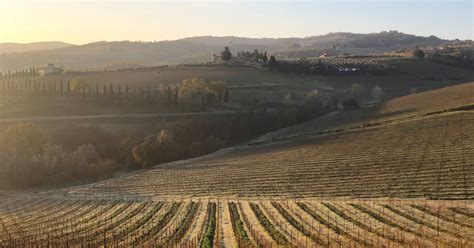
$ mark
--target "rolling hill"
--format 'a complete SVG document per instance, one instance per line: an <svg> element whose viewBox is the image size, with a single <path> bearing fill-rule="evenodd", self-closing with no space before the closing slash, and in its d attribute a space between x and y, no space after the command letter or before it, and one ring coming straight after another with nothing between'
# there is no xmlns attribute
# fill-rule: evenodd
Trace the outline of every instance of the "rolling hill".
<svg viewBox="0 0 474 248"><path fill-rule="evenodd" d="M474 125L474 116L472 110L458 110L421 115L431 110L440 110L439 106L420 108L408 117L403 113L396 118L399 111L390 117L390 121L378 118L367 120L354 127L322 135L310 135L301 139L297 139L260 146L247 146L231 148L206 156L190 160L161 165L151 170L126 177L113 179L83 187L73 188L68 192L72 195L123 195L156 197L179 196L193 196L250 197L260 196L273 197L281 196L290 197L332 197L336 196L353 197L413 197L469 199L474 198L474 178L465 175L474 175L473 166L466 166L473 163ZM443 100L447 109L472 103L470 94L464 95L474 83L471 83L410 96L417 98L419 102L431 102L433 94L451 93ZM396 98L389 106L401 106ZM459 96L465 96L465 101L459 101Z"/></svg>
<svg viewBox="0 0 474 248"><path fill-rule="evenodd" d="M395 122L399 120L415 119L423 115L428 115L449 110L464 109L472 109L474 102L474 82L470 82L441 88L404 96L395 98L377 106L368 107L353 111L339 111L330 113L326 116L302 123L298 125L289 127L269 133L250 142L250 144L262 144L270 142L303 138L310 136L319 135L325 133L337 132L344 129L349 129L358 128L365 125L378 125L384 123Z"/></svg>
<svg viewBox="0 0 474 248"><path fill-rule="evenodd" d="M419 93L401 97L390 100L381 107L380 112L383 113L402 111L426 112L458 107L469 104L474 104L474 82L457 85L438 89Z"/></svg>
<svg viewBox="0 0 474 248"><path fill-rule="evenodd" d="M472 219L474 215L474 112L468 109L439 112L372 126L362 126L355 129L258 146L235 147L202 157L160 165L150 170L135 173L93 184L54 191L12 195L0 198L0 246L87 246L239 247L470 247L474 244ZM454 97L443 100L454 105L467 103L458 99L471 84L410 96L421 102L431 102L433 95L449 92ZM402 98L389 104L406 110ZM420 105L415 111L420 114L433 108Z"/></svg>
<svg viewBox="0 0 474 248"><path fill-rule="evenodd" d="M284 58L298 58L319 55L321 51L328 51L334 54L350 53L359 54L376 53L420 46L434 46L449 42L432 36L423 37L391 31L371 34L331 33L326 35L302 38L286 38L274 39L266 38L262 39L235 37L215 37L209 36L188 38L172 41L148 42L132 42L126 41L104 42L96 42L79 46L73 46L44 51L34 51L22 53L6 54L0 55L0 71L21 70L33 66L43 66L49 63L62 64L67 70L108 69L130 67L191 63L200 63L210 61L212 53L220 53L224 46L229 46L234 53L244 50L252 51L256 49L268 52Z"/></svg>
<svg viewBox="0 0 474 248"><path fill-rule="evenodd" d="M62 42L53 41L51 42L45 42L23 43L0 43L0 54L20 53L27 52L36 51L49 50L62 48L74 46L73 44L70 44Z"/></svg>
<svg viewBox="0 0 474 248"><path fill-rule="evenodd" d="M474 116L472 110L464 110L426 114L432 111L457 107L472 103L471 90L474 83L468 83L394 99L382 106L381 116L376 115L349 129L323 135L310 135L302 139L273 143L268 145L231 148L211 155L187 161L182 161L158 166L154 169L128 177L109 180L88 186L71 190L70 194L128 194L142 196L169 196L173 195L194 196L214 195L229 196L273 196L282 195L296 197L335 196L360 197L418 197L441 198L474 198L474 187L472 178L462 178L462 175L474 175L472 168L465 165L473 163ZM415 99L419 106L407 117L405 112L414 110L405 105L405 98ZM384 113L388 107L395 111L387 122ZM383 183L397 178L404 178L392 186ZM442 101L432 102L435 95L444 95ZM308 132L308 130L294 129L292 134ZM318 129L318 123L313 121L313 130ZM332 127L338 127L337 123L332 122ZM449 171L455 174L443 173Z"/></svg>

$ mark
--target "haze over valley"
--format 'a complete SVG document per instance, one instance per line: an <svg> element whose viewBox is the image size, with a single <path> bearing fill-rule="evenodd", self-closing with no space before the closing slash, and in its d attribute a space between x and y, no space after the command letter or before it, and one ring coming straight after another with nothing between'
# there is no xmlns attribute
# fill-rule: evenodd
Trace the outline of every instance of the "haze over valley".
<svg viewBox="0 0 474 248"><path fill-rule="evenodd" d="M388 247L474 247L474 56L472 1L211 1L7 1L3 2L0 18L0 247Z"/></svg>

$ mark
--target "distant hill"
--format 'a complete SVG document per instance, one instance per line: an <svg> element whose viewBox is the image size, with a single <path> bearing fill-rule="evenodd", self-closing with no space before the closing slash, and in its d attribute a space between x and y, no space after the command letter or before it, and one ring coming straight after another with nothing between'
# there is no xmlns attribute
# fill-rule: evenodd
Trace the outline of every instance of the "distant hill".
<svg viewBox="0 0 474 248"><path fill-rule="evenodd" d="M62 42L52 41L54 42L46 42L24 43L0 43L0 54L4 53L18 53L34 51L48 50L74 46L74 45Z"/></svg>
<svg viewBox="0 0 474 248"><path fill-rule="evenodd" d="M280 57L291 58L318 56L321 51L328 51L332 54L340 54L344 53L359 54L376 53L420 46L434 46L449 42L433 36L425 37L406 34L394 31L369 34L339 33L330 33L326 35L302 38L265 38L259 39L228 36L229 37L215 37L209 36L188 38L172 41L150 42L133 42L125 41L107 42L103 41L77 46L65 46L56 49L18 53L0 54L0 71L19 70L32 66L42 66L48 63L62 64L66 70L105 69L113 69L115 65L155 66L169 64L198 63L210 61L212 54L221 51L224 46L229 46L234 54L239 51L257 49L261 51L265 50Z"/></svg>

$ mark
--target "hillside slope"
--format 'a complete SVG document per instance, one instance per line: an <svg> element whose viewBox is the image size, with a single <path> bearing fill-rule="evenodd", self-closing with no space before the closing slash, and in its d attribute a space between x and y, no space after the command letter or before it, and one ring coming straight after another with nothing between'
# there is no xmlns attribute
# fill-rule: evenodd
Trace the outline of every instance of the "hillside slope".
<svg viewBox="0 0 474 248"><path fill-rule="evenodd" d="M426 112L449 108L457 107L474 103L474 82L462 84L429 91L423 92L393 99L382 105L379 111L381 113L408 111Z"/></svg>
<svg viewBox="0 0 474 248"><path fill-rule="evenodd" d="M398 116L398 121L388 122L373 126L363 126L341 132L258 146L247 146L230 148L203 157L164 164L151 169L93 184L49 192L9 195L0 198L0 246L104 246L113 244L127 246L197 247L208 242L220 247L461 247L473 247L474 184L474 111L468 108L425 114L443 104L434 101L432 105L417 105L413 117ZM468 86L461 86L410 96L421 102L429 101L434 95L450 92L452 104L464 104L464 100L455 98ZM388 105L410 110L396 99ZM445 98L443 102L447 106L454 106Z"/></svg>
<svg viewBox="0 0 474 248"><path fill-rule="evenodd" d="M56 41L52 41L50 42L45 42L23 43L0 43L0 54L18 53L34 51L49 50L63 48L73 46L75 45Z"/></svg>
<svg viewBox="0 0 474 248"><path fill-rule="evenodd" d="M119 194L142 196L201 196L210 195L233 196L316 197L326 196L371 197L417 197L440 198L474 198L474 167L468 165L474 164L474 112L460 112L424 118L402 123L325 136L269 145L237 149L198 159L159 166L149 171L128 177L111 180L75 189L70 192L75 195L106 195L111 196Z"/></svg>
<svg viewBox="0 0 474 248"><path fill-rule="evenodd" d="M317 52L318 57L321 50L329 50L334 54L350 53L361 54L389 51L406 48L412 48L416 46L434 46L448 42L432 36L428 38L391 31L371 34L331 33L326 35L301 38L262 39L233 37L215 37L209 36L188 38L172 41L150 42L130 42L126 41L114 42L97 42L84 45L57 49L46 51L39 51L16 54L6 54L0 55L0 71L21 70L33 66L43 66L48 63L62 64L66 69L72 70L89 69L99 69L144 66L152 66L169 64L200 63L210 61L212 53L220 53L224 46L229 46L234 53L244 50L251 51L255 49L262 51L267 50L270 54L281 53L281 57L298 58L311 55L307 51Z"/></svg>
<svg viewBox="0 0 474 248"><path fill-rule="evenodd" d="M154 169L127 177L110 180L71 190L70 194L87 195L92 194L105 195L126 194L142 196L203 196L208 195L233 196L327 197L336 196L359 197L414 197L468 199L474 198L474 167L470 166L474 163L474 112L470 110L458 110L450 112L435 112L425 115L431 111L438 111L442 105L447 109L472 103L470 90L474 82L399 98L389 101L386 105L396 112L412 110L405 105L405 99L415 98L419 104L414 106L418 112L391 116L387 119L380 115L356 125L349 125L337 132L304 136L284 142L278 142L265 145L230 148L210 155L186 161L181 161L158 166ZM436 95L444 95L444 99L438 102L432 101ZM333 123L333 128L338 126Z"/></svg>
<svg viewBox="0 0 474 248"><path fill-rule="evenodd" d="M364 125L369 125L392 121L396 121L398 119L415 118L420 115L428 114L439 111L467 106L472 106L474 103L474 82L440 88L415 94L394 98L378 106L368 107L353 111L338 111L330 113L324 117L318 118L293 126L267 134L250 142L250 144L260 144L272 142L305 137L335 130L357 128Z"/></svg>

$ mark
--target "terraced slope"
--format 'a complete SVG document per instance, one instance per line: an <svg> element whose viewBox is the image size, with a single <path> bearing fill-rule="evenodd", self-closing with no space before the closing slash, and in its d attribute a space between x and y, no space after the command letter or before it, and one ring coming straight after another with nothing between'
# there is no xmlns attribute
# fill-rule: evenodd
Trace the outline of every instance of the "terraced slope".
<svg viewBox="0 0 474 248"><path fill-rule="evenodd" d="M275 201L257 200L253 201L213 200L204 202L188 200L182 202L67 200L32 198L21 198L9 202L0 201L0 246L33 247L84 246L127 246L218 247L275 247L279 245L286 247L314 247L327 246L331 247L366 246L419 246L468 247L474 245L473 202L455 202L416 200L327 200ZM199 206L207 208L205 225L196 214L196 210ZM215 215L215 209L226 209L230 211L223 211L224 216ZM228 231L225 236L220 233L220 229ZM194 233L203 234L187 238ZM42 205L49 205L44 210Z"/></svg>
<svg viewBox="0 0 474 248"><path fill-rule="evenodd" d="M399 120L414 119L424 115L429 115L445 111L474 109L474 82L462 84L400 97L392 99L380 105L368 107L353 111L336 111L328 114L322 118L318 118L293 126L269 133L250 142L249 144L262 144L285 140L293 139L330 132L337 130L360 128L361 126L391 122Z"/></svg>
<svg viewBox="0 0 474 248"><path fill-rule="evenodd" d="M474 247L474 111L467 109L447 112L439 111L428 114L416 114L409 118L400 118L319 135L311 135L283 142L274 142L267 145L236 147L198 158L161 165L149 170L89 185L42 193L11 195L0 198L0 247L82 247L86 246L201 247L448 247Z"/></svg>
<svg viewBox="0 0 474 248"><path fill-rule="evenodd" d="M384 104L379 111L382 113L406 111L427 112L457 107L470 104L474 104L474 82L467 83L434 90L419 93L405 96L393 99Z"/></svg>
<svg viewBox="0 0 474 248"><path fill-rule="evenodd" d="M474 112L465 111L424 117L413 120L329 135L312 137L305 139L237 149L193 160L163 165L142 173L69 190L69 194L80 197L89 195L118 196L174 197L179 196L232 196L305 197L332 197L336 196L355 197L422 197L434 199L474 199Z"/></svg>

